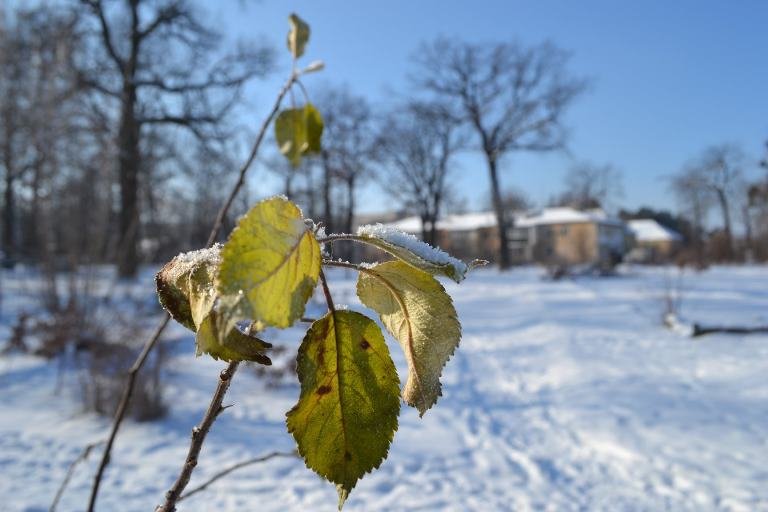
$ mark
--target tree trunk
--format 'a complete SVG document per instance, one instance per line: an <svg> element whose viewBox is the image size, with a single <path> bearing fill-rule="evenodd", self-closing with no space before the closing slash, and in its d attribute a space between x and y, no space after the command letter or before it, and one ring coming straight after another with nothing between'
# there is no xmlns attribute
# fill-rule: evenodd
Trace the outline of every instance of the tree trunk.
<svg viewBox="0 0 768 512"><path fill-rule="evenodd" d="M347 181L347 209L344 230L347 233L351 233L353 228L355 208L355 195L354 197L355 182L354 178L349 177Z"/></svg>
<svg viewBox="0 0 768 512"><path fill-rule="evenodd" d="M347 180L347 204L348 208L346 214L344 232L348 233L352 233L354 220L355 204L355 181L354 177L349 177ZM347 242L345 250L345 259L352 261L354 257L356 248L354 244L348 243Z"/></svg>
<svg viewBox="0 0 768 512"><path fill-rule="evenodd" d="M718 189L716 192L723 216L723 224L726 247L726 259L730 260L733 259L734 250L733 245L732 235L730 214L727 197L724 190Z"/></svg>
<svg viewBox="0 0 768 512"><path fill-rule="evenodd" d="M440 216L440 204L442 199L441 194L438 194L433 197L434 202L433 204L434 208L431 214L430 224L429 241L430 244L436 247L438 242L437 231L437 226L438 220Z"/></svg>
<svg viewBox="0 0 768 512"><path fill-rule="evenodd" d="M486 154L490 176L492 200L493 206L497 221L498 229L499 251L499 258L498 262L501 270L508 269L511 265L509 254L509 245L507 233L507 222L504 213L504 209L500 189L497 166L497 160L493 155Z"/></svg>
<svg viewBox="0 0 768 512"><path fill-rule="evenodd" d="M328 161L328 155L326 151L322 151L323 169L323 182L322 186L323 200L323 215L327 233L333 232L332 204L331 197L331 184L332 174L329 162Z"/></svg>
<svg viewBox="0 0 768 512"><path fill-rule="evenodd" d="M135 87L127 83L123 91L122 108L118 141L119 160L118 165L120 193L119 231L120 235L117 254L118 272L120 277L134 277L137 271L138 263L138 247L139 219L138 196L138 176L140 163L139 138L140 127L136 117L135 107L137 98Z"/></svg>
<svg viewBox="0 0 768 512"><path fill-rule="evenodd" d="M5 258L9 261L13 261L16 249L15 244L15 202L14 177L12 171L12 167L9 167L9 156L6 156L5 167L6 165L4 199L3 205L2 240L2 249L5 254Z"/></svg>

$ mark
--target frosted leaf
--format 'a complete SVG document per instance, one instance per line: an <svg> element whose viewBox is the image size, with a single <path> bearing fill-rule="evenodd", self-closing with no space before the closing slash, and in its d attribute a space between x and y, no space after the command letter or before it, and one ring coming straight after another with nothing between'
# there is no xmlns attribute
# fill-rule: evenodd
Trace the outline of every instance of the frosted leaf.
<svg viewBox="0 0 768 512"><path fill-rule="evenodd" d="M364 241L380 248L409 264L428 273L444 275L460 283L465 277L470 267L462 261L451 256L442 250L431 246L412 235L379 223L372 225L363 225L358 228L357 235Z"/></svg>

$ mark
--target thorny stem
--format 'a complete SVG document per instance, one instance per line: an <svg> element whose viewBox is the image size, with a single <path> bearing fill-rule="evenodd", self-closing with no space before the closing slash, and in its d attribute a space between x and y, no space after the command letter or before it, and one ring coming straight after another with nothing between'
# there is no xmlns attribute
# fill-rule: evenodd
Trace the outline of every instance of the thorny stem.
<svg viewBox="0 0 768 512"><path fill-rule="evenodd" d="M174 512L176 504L189 481L198 461L199 454L206 436L215 420L224 409L222 405L223 399L238 368L239 362L233 361L221 372L218 385L207 410L201 422L192 429L191 441L187 457L178 478L171 488L167 491L164 504L157 507L155 512Z"/></svg>
<svg viewBox="0 0 768 512"><path fill-rule="evenodd" d="M294 450L290 452L272 452L266 455L252 458L235 464L218 472L202 484L181 495L178 499L177 502L184 500L204 490L216 481L233 472L244 467L258 463L267 461L273 458L282 457L294 457L298 455L298 452Z"/></svg>
<svg viewBox="0 0 768 512"><path fill-rule="evenodd" d="M115 438L123 420L132 396L135 385L136 376L144 364L148 356L170 321L170 317L167 313L156 330L143 347L141 352L128 372L128 379L124 388L122 396L114 417L112 427L93 482L87 512L93 512L105 469L110 461L110 457ZM229 196L220 209L215 220L205 247L211 247L220 234L225 219L235 198L244 184L246 174L256 157L267 130L278 111L285 96L299 75L294 71L280 90L273 106L260 128L249 155L239 170L237 182L233 186Z"/></svg>

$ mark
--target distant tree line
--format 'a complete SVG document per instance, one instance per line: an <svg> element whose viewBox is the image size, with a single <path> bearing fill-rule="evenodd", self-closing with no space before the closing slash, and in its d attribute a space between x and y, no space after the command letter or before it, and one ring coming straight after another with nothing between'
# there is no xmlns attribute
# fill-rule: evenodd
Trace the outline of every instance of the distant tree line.
<svg viewBox="0 0 768 512"><path fill-rule="evenodd" d="M670 187L679 204L680 211L688 223L683 233L687 239L687 248L691 258L702 264L708 262L751 261L765 261L768 256L768 173L755 181L747 180L747 170L757 167L758 163L749 161L741 148L731 144L722 144L708 147L687 163L675 174L671 176ZM708 229L710 216L719 219L715 229Z"/></svg>
<svg viewBox="0 0 768 512"><path fill-rule="evenodd" d="M115 262L122 277L134 276L140 262L158 260L204 244L210 220L223 200L220 188L210 186L231 178L238 153L246 83L270 73L273 49L263 43L241 42L233 46L207 24L202 7L192 0L71 0L60 4L0 10L0 168L3 188L1 238L5 264L23 260L53 269L97 262ZM568 143L564 115L590 84L569 70L569 53L549 42L530 46L514 41L480 45L442 37L420 46L411 63L406 88L396 105L383 110L345 86L328 85L313 96L326 121L323 153L305 160L295 169L282 158L265 157L260 164L281 181L281 192L303 206L307 214L335 231L351 231L359 212L362 189L373 183L391 198L392 210L419 216L425 241L437 243L437 220L460 200L453 184L458 153L473 152L484 157L489 187L488 203L498 223L498 264L503 268L511 265L508 236L515 221L510 211L530 209L531 203L519 189L503 182L511 153L560 151ZM680 205L679 215L641 212L682 233L696 258L718 261L768 258L767 180L751 183L743 179L746 162L741 150L730 145L710 148L674 176L669 185ZM581 209L617 207L623 191L620 172L614 166L583 161L575 163L566 175L564 191L549 202ZM244 211L255 196L246 190L234 215ZM722 221L715 232L708 228L710 212Z"/></svg>

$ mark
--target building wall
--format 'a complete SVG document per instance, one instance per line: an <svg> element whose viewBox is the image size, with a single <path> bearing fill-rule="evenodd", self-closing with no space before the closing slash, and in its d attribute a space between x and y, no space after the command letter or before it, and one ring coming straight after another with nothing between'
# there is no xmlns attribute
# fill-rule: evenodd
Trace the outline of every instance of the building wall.
<svg viewBox="0 0 768 512"><path fill-rule="evenodd" d="M647 263L662 263L669 262L675 255L680 246L679 242L672 240L666 240L662 241L636 241L635 247L641 250L637 252L641 255L640 261Z"/></svg>
<svg viewBox="0 0 768 512"><path fill-rule="evenodd" d="M551 226L553 235L554 246L556 257L563 262L569 264L579 264L592 263L597 261L599 257L598 250L598 237L597 226L592 223L572 223L568 224L559 224Z"/></svg>

